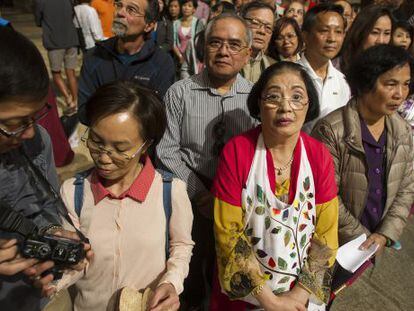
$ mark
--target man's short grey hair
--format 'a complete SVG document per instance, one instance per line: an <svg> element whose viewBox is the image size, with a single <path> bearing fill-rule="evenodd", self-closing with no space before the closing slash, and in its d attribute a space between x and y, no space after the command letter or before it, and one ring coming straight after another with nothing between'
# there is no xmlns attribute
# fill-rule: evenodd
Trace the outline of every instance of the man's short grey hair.
<svg viewBox="0 0 414 311"><path fill-rule="evenodd" d="M233 19L239 21L244 25L245 31L246 37L245 35L246 42L249 48L252 46L252 32L247 23L244 19L237 15L233 13L224 13L219 15L210 21L207 25L205 31L205 42L207 43L213 26L217 21L225 19Z"/></svg>

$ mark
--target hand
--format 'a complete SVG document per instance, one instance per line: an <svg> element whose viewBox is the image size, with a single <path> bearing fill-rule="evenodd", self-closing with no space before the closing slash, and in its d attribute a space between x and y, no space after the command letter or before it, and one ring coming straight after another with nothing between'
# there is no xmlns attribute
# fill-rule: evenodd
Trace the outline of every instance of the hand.
<svg viewBox="0 0 414 311"><path fill-rule="evenodd" d="M379 245L379 246L375 254L377 256L381 255L385 247L387 240L387 238L386 237L382 235L377 233L372 233L367 239L367 240L362 243L359 248L361 249L359 250L364 250L368 249L371 245L375 244Z"/></svg>
<svg viewBox="0 0 414 311"><path fill-rule="evenodd" d="M198 210L202 215L208 219L213 219L214 217L214 196L209 192L203 192L198 195L195 199L195 203Z"/></svg>
<svg viewBox="0 0 414 311"><path fill-rule="evenodd" d="M280 295L281 296L283 296L291 298L305 305L307 304L310 295L308 291L307 291L299 285L295 285L291 290Z"/></svg>
<svg viewBox="0 0 414 311"><path fill-rule="evenodd" d="M91 262L93 259L94 254L92 250L91 249L91 245L87 243L83 243L85 252L86 252L86 262L85 260L80 262L76 265L71 266L70 268L78 271L82 271L85 267L87 263L87 261ZM57 229L59 230L53 232L52 234L58 236L68 238L74 240L78 240L79 242L80 238L76 232L69 231L62 229Z"/></svg>
<svg viewBox="0 0 414 311"><path fill-rule="evenodd" d="M28 259L20 257L19 252L18 254L17 240L15 239L8 240L0 239L0 275L5 275L10 276L18 273L36 264L39 261L35 259Z"/></svg>
<svg viewBox="0 0 414 311"><path fill-rule="evenodd" d="M268 286L264 286L263 290L256 296L257 299L263 308L267 311L306 311L306 305L290 297L286 294L278 296L274 295L270 288Z"/></svg>
<svg viewBox="0 0 414 311"><path fill-rule="evenodd" d="M165 283L157 287L148 304L148 310L153 311L163 311L167 310L170 311L174 311L178 310L180 305L179 298L174 287L171 283Z"/></svg>
<svg viewBox="0 0 414 311"><path fill-rule="evenodd" d="M43 272L53 267L54 265L52 261L47 261L36 265L36 271L32 269L25 272L34 282L34 286L41 289L42 296L48 297L54 294L56 290L55 286L50 284L53 280L53 275L49 274L43 277L39 277ZM68 269L74 270L81 271L86 267L87 263L93 260L93 252L91 249L91 245L87 243L83 243L84 249L86 253L86 257L87 258L75 265L70 266ZM69 231L62 229L57 230L50 233L57 236L68 238L74 240L79 240L79 235L75 232ZM52 265L49 264L52 263Z"/></svg>
<svg viewBox="0 0 414 311"><path fill-rule="evenodd" d="M54 293L55 288L49 284L53 281L53 274L48 274L42 277L41 275L46 271L54 267L54 261L47 261L36 264L29 268L24 270L23 273L29 277L33 282L34 287L41 289L42 296L49 296Z"/></svg>

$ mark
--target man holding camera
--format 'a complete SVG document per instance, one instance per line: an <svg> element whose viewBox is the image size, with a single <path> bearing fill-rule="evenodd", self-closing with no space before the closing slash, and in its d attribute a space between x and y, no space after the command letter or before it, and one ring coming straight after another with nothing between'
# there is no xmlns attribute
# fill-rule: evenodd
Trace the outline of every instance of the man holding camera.
<svg viewBox="0 0 414 311"><path fill-rule="evenodd" d="M41 55L34 45L27 38L10 28L0 26L0 194L0 310L39 311L47 301L41 300L41 295L49 295L52 290L48 285L54 278L48 271L56 264L52 261L23 258L21 243L25 239L14 232L36 232L40 236L48 234L80 240L76 233L63 230L58 210L59 205L58 196L51 195L51 192L58 193L59 186L58 179L54 164L50 139L44 129L36 125L36 121L45 116L49 109L47 98L49 86L49 77ZM90 246L85 244L86 257L91 258ZM83 268L85 261L79 267L69 266L70 269Z"/></svg>

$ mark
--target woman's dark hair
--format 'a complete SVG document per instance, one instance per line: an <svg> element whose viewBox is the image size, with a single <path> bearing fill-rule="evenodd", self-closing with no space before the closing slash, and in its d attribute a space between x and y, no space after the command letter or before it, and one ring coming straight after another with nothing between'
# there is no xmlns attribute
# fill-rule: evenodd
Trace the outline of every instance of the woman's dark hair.
<svg viewBox="0 0 414 311"><path fill-rule="evenodd" d="M276 60L280 61L281 59L279 51L277 49L275 42L277 38L278 38L280 34L288 25L292 26L294 30L298 40L298 44L297 49L293 53L296 54L302 51L303 45L303 40L302 33L299 26L297 22L294 18L282 17L276 21L273 31L268 50L269 55Z"/></svg>
<svg viewBox="0 0 414 311"><path fill-rule="evenodd" d="M396 20L398 21L394 21L393 28L393 33L399 28L400 28L408 32L411 39L411 43L408 49L409 51L412 46L413 46L414 36L414 26L413 26L406 21L402 20Z"/></svg>
<svg viewBox="0 0 414 311"><path fill-rule="evenodd" d="M87 125L90 126L105 117L121 112L130 111L140 123L141 130L140 134L144 141L152 142L151 147L154 148L162 138L167 124L165 108L156 94L156 93L149 89L130 81L118 81L101 86L90 98L86 104L86 109Z"/></svg>
<svg viewBox="0 0 414 311"><path fill-rule="evenodd" d="M404 65L409 64L411 71L411 76L413 76L413 58L407 51L402 48L384 44L375 46L369 48L363 52L350 64L349 71L346 77L353 96L360 96L365 93L367 93L374 89L376 82L380 75L381 75L392 69L404 66Z"/></svg>
<svg viewBox="0 0 414 311"><path fill-rule="evenodd" d="M341 17L343 21L344 25L344 29L346 29L346 21L344 17L343 16L343 8L339 5L332 3L328 2L324 2L317 5L308 10L305 15L304 18L302 26L302 31L310 32L315 25L317 19L317 15L321 13L333 12L339 14Z"/></svg>
<svg viewBox="0 0 414 311"><path fill-rule="evenodd" d="M351 27L348 31L345 37L342 49L340 53L341 57L341 71L346 73L349 67L355 58L359 56L363 50L363 45L373 28L378 19L384 16L388 16L393 23L393 17L391 12L389 8L383 6L373 5L374 6L369 6L362 9L353 22Z"/></svg>
<svg viewBox="0 0 414 311"><path fill-rule="evenodd" d="M212 6L210 9L211 12L217 12L221 7L221 13L235 13L236 11L234 4L226 1L222 1L224 2L219 2Z"/></svg>
<svg viewBox="0 0 414 311"><path fill-rule="evenodd" d="M264 88L270 79L274 76L284 72L293 72L299 75L303 79L309 100L309 108L305 119L305 123L316 119L319 115L319 100L317 91L312 80L304 68L299 64L291 62L282 61L269 66L261 75L258 81L254 85L248 97L247 103L250 114L252 117L260 121L260 102Z"/></svg>
<svg viewBox="0 0 414 311"><path fill-rule="evenodd" d="M49 88L49 79L48 72L43 59L40 53L34 44L28 39L18 32L8 27L0 27L0 103L10 100L18 100L24 102L36 102L42 100L47 96Z"/></svg>
<svg viewBox="0 0 414 311"><path fill-rule="evenodd" d="M182 8L182 7L185 3L192 2L192 3L195 9L196 8L198 7L198 1L196 0L181 0L179 1L180 5L180 8Z"/></svg>
<svg viewBox="0 0 414 311"><path fill-rule="evenodd" d="M180 8L180 10L178 18L182 17L181 16L181 9L180 0L169 0L168 3L168 5L166 5L165 15L169 20L173 21L173 20L170 14L169 10L169 6L170 6L172 2L178 2L178 4Z"/></svg>

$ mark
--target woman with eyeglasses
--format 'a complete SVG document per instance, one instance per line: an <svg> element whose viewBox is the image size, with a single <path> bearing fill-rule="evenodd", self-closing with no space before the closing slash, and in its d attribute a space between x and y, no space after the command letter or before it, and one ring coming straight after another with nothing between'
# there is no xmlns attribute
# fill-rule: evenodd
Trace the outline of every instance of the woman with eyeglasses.
<svg viewBox="0 0 414 311"><path fill-rule="evenodd" d="M303 42L302 33L299 26L294 18L282 17L276 21L273 32L272 37L270 41L268 52L271 57L278 61L290 61L295 62L300 59L300 53L303 47Z"/></svg>
<svg viewBox="0 0 414 311"><path fill-rule="evenodd" d="M216 287L212 300L218 301L215 310L245 310L251 308L262 308L266 310L306 310L309 299L316 303L326 302L329 297L329 267L334 263L337 246L337 228L338 204L332 157L325 146L301 131L303 124L316 118L320 112L317 92L311 79L302 66L291 62L279 62L267 68L253 88L248 98L248 106L251 116L262 122L260 126L230 140L223 149L213 188L215 199L214 216L218 273L222 292Z"/></svg>
<svg viewBox="0 0 414 311"><path fill-rule="evenodd" d="M150 149L155 147L163 135L166 125L165 110L157 96L151 91L130 82L114 82L99 88L86 104L86 112L89 128L83 137L89 150L95 166L83 179L73 178L64 182L61 192L70 215L89 239L94 248L95 256L86 273L79 273L75 275L65 275L57 286L57 291L73 283L73 304L75 310L111 310L116 302L121 289L126 287L141 291L150 288L155 292L148 304L148 310L177 310L179 306L178 296L183 290L184 279L187 275L193 244L191 237L192 215L191 207L184 182L174 178L169 181L170 189L167 194L165 186L166 180L154 167L148 154ZM77 193L82 193L80 206ZM169 204L165 201L169 197Z"/></svg>

